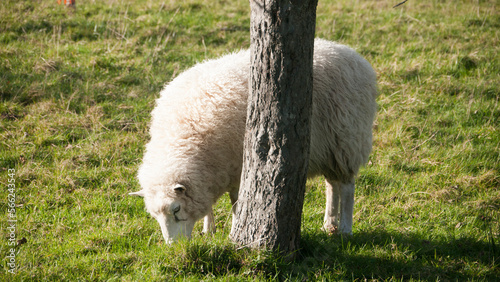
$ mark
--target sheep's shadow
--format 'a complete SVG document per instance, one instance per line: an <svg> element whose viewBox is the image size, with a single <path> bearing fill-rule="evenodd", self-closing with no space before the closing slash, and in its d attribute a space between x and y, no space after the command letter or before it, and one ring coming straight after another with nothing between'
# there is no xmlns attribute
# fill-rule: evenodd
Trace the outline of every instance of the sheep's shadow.
<svg viewBox="0 0 500 282"><path fill-rule="evenodd" d="M426 235L410 233L401 234L384 231L370 231L356 233L352 236L346 237L338 236L329 236L325 234L303 234L299 258L292 267L291 275L295 275L292 269L299 269L299 273L316 273L324 271L323 269L332 271L339 270L348 275L345 279L376 279L385 280L393 278L399 279L445 280L498 279L500 272L498 265L499 254L493 238L488 242L479 241L474 238L457 238L453 239L445 238L427 239ZM467 268L472 264L490 269L483 272L481 277L474 276Z"/></svg>

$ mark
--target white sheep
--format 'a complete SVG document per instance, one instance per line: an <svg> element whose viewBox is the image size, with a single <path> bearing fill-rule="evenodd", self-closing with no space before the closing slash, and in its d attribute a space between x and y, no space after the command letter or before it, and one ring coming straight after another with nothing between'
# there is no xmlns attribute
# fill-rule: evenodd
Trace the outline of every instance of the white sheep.
<svg viewBox="0 0 500 282"><path fill-rule="evenodd" d="M205 217L204 232L214 231L212 207L223 193L229 192L233 208L237 200L241 172L247 103L249 89L250 51L242 51L216 59L203 62L182 73L164 88L153 112L150 131L151 139L147 145L142 164L137 174L142 190L129 194L144 197L147 210L159 222L164 239L169 243L183 236L190 238L196 220ZM376 110L376 75L370 64L348 46L316 38L314 51L313 92L310 156L308 176L324 175L326 179L326 208L323 229L351 235L354 198L354 179L360 167L366 162L372 148L372 126Z"/></svg>

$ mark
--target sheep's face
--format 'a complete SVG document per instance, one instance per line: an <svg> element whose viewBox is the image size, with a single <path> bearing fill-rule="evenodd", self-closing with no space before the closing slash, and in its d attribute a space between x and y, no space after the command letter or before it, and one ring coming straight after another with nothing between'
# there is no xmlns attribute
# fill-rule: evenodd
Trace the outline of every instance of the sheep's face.
<svg viewBox="0 0 500 282"><path fill-rule="evenodd" d="M131 195L144 197L146 208L149 213L157 220L161 228L162 233L166 243L171 243L183 237L190 239L194 225L198 218L196 211L190 210L190 199L186 195L186 189L183 185L177 184L169 188L163 189L160 191L147 191L143 190L129 194Z"/></svg>

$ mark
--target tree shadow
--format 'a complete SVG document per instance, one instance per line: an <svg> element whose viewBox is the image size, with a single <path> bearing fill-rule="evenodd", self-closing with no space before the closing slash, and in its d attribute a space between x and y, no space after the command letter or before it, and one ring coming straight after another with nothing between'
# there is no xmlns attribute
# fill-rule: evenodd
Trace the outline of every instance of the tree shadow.
<svg viewBox="0 0 500 282"><path fill-rule="evenodd" d="M243 274L247 277L262 278L281 281L287 280L300 281L331 280L409 280L407 279L456 281L473 280L496 281L500 277L499 250L494 240L486 241L479 241L475 238L463 237L455 239L445 238L437 238L429 239L429 234L407 233L400 233L376 230L356 233L352 236L329 235L322 232L304 232L301 241L301 249L297 252L295 261L290 262L285 258L271 252L237 248L234 244L200 242L187 244L177 256L161 269L166 273L180 273L202 277L223 277L229 274L234 275Z"/></svg>
<svg viewBox="0 0 500 282"><path fill-rule="evenodd" d="M438 237L433 234L428 234L407 232L401 233L383 230L360 231L351 236L330 235L317 231L303 231L300 247L296 254L296 259L291 262L285 258L270 251L259 251L237 247L227 240L221 240L216 242L200 241L191 241L177 251L175 258L169 258L161 269L165 273L176 273L190 276L219 278L243 274L246 278L264 278L270 280L314 281L319 280L337 281L342 280L405 280L414 279L426 281L445 280L461 281L470 280L497 281L500 276L500 267L499 260L500 250L492 235L485 241L470 237L453 238L453 236Z"/></svg>

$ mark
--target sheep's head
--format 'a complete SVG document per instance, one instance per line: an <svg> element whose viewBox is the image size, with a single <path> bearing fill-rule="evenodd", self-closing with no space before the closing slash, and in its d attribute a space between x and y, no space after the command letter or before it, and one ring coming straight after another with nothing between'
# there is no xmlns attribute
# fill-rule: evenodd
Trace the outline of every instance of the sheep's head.
<svg viewBox="0 0 500 282"><path fill-rule="evenodd" d="M192 199L188 196L188 192L185 186L180 184L176 184L169 187L160 187L161 189L143 190L128 194L134 196L139 196L144 198L147 211L157 220L160 225L163 236L167 243L171 243L183 237L190 238L195 222L202 217L197 209L193 211L193 206Z"/></svg>

